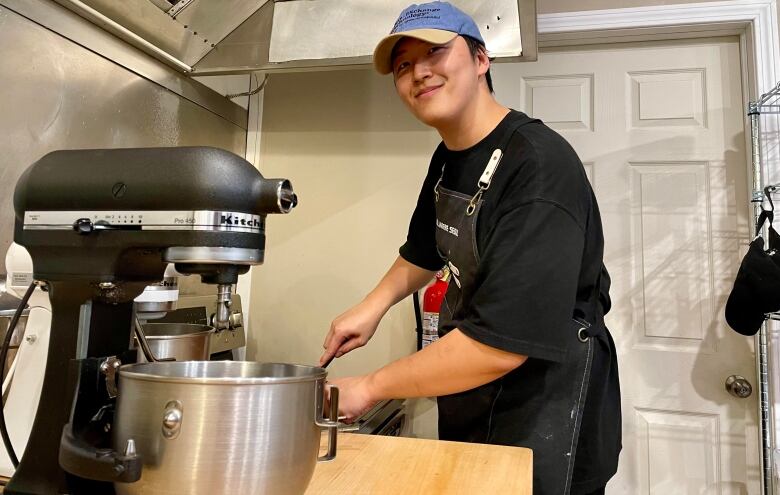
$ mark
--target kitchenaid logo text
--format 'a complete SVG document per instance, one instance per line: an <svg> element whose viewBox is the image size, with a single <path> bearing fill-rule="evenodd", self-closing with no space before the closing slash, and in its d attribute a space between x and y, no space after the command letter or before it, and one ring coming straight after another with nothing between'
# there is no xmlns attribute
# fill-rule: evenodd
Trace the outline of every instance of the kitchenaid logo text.
<svg viewBox="0 0 780 495"><path fill-rule="evenodd" d="M236 215L221 215L220 223L221 225L238 226L261 229L263 227L261 220L256 217L240 217Z"/></svg>
<svg viewBox="0 0 780 495"><path fill-rule="evenodd" d="M457 228L449 226L446 224L442 222L437 219L436 221L437 227L444 231L457 237L459 236L459 232Z"/></svg>

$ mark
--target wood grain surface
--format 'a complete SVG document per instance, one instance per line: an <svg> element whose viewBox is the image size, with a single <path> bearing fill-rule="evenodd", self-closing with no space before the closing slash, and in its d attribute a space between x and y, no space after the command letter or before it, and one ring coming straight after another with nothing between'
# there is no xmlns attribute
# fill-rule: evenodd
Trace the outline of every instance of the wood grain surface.
<svg viewBox="0 0 780 495"><path fill-rule="evenodd" d="M340 434L338 438L338 454L333 461L318 463L314 475L305 495L396 495L417 494L434 495L438 494L457 495L501 494L532 495L532 452L528 449L511 447L395 437L348 434ZM327 436L323 435L323 453L327 442ZM8 479L0 479L0 483L5 483Z"/></svg>
<svg viewBox="0 0 780 495"><path fill-rule="evenodd" d="M524 448L395 437L348 434L340 434L338 440L338 452L335 460L318 464L306 495L421 494L429 495L440 494L454 495L499 494L532 495L532 451ZM323 448L328 438L323 435Z"/></svg>

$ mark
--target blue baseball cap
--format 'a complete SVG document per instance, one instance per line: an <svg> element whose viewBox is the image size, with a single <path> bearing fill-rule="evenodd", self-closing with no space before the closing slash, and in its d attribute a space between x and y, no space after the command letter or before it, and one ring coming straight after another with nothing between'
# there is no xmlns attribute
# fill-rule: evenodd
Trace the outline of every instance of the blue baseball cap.
<svg viewBox="0 0 780 495"><path fill-rule="evenodd" d="M375 69L381 74L388 74L392 72L392 53L395 46L403 37L411 37L434 44L443 44L447 43L459 35L468 36L475 39L484 45L485 43L474 20L469 16L449 3L442 1L434 1L429 3L419 4L413 4L402 11L395 23L389 35L383 38L377 45L374 51L373 60Z"/></svg>

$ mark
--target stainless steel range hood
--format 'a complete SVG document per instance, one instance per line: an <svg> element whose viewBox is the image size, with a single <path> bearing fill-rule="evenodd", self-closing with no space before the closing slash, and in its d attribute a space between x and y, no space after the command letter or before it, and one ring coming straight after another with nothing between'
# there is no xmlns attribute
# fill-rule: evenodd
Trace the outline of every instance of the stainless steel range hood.
<svg viewBox="0 0 780 495"><path fill-rule="evenodd" d="M197 75L238 74L258 71L321 70L361 67L371 63L370 55L376 41L388 32L396 15L409 4L409 0L216 0L55 0L63 5L140 49L179 70ZM537 55L535 0L452 0L452 3L471 15L479 25L491 54L499 61L520 61L535 60Z"/></svg>

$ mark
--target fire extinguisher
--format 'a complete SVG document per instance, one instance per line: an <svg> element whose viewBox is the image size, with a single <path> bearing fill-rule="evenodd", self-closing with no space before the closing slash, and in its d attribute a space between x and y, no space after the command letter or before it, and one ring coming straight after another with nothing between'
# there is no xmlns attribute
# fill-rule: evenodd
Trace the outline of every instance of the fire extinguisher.
<svg viewBox="0 0 780 495"><path fill-rule="evenodd" d="M425 347L438 339L438 332L439 314L441 306L448 288L448 283L450 275L449 271L446 267L435 274L436 281L425 290L423 300L421 348Z"/></svg>

